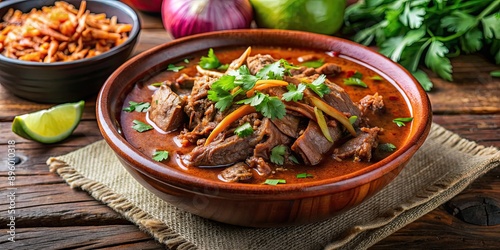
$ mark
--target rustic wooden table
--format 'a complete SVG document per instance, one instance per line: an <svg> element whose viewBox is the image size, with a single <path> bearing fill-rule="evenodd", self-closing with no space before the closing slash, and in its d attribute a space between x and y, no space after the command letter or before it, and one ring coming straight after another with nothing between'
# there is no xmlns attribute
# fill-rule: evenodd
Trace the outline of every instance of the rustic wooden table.
<svg viewBox="0 0 500 250"><path fill-rule="evenodd" d="M95 200L84 191L71 189L57 174L50 173L45 163L48 157L65 154L102 139L95 119L95 96L87 100L82 121L72 136L63 142L52 145L44 145L20 138L11 132L11 124L14 116L47 108L52 105L34 103L13 96L4 88L0 87L0 175L0 215L1 232L0 249L51 249L55 248L78 249L114 248L119 249L160 249L164 247L147 234L105 205ZM478 223L489 217L489 223L494 225L475 225L467 222L449 212L447 208L451 203L446 203L376 244L372 249L399 249L403 248L422 249L477 249L496 248L500 247L500 168L497 168L478 179L468 188L451 201L460 208L472 207L474 214L479 215L488 213L488 217L484 217L468 219ZM500 147L500 78L491 78L489 72L500 68L478 54L453 59L454 73L454 82L446 82L431 75L435 85L434 90L429 93L433 109L435 122L467 139L475 141L481 145ZM143 28L135 53L139 53L154 46L172 40L163 29L160 17L141 14ZM21 162L16 166L15 193L15 244L8 241L9 208L12 204L7 196L9 187L6 160L10 140L15 141L15 151Z"/></svg>

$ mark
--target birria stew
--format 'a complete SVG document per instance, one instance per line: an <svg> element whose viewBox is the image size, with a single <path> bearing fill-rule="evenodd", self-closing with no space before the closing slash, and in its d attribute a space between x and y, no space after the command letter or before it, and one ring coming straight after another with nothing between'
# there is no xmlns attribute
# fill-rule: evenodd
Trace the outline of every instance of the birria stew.
<svg viewBox="0 0 500 250"><path fill-rule="evenodd" d="M386 157L403 145L407 138L412 119L406 100L391 82L379 73L334 51L319 51L307 49L256 46L252 47L220 48L203 51L167 64L164 70L137 83L125 99L120 117L121 129L126 140L144 154L161 163L167 168L175 168L201 178L240 183L278 185L319 180L343 175L360 170Z"/></svg>

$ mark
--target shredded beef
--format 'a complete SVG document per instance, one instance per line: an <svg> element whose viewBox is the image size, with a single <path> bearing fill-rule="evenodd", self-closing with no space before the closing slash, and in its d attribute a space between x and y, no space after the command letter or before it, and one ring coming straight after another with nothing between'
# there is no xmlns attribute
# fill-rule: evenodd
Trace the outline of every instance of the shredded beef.
<svg viewBox="0 0 500 250"><path fill-rule="evenodd" d="M362 114L364 115L368 113L369 110L373 113L378 112L383 110L385 106L384 105L383 97L377 93L373 94L375 95L368 95L362 98L359 102L358 106Z"/></svg>
<svg viewBox="0 0 500 250"><path fill-rule="evenodd" d="M222 179L228 182L238 182L248 180L252 178L253 176L251 171L245 163L240 162L232 166L227 168L222 171L220 177L221 175Z"/></svg>
<svg viewBox="0 0 500 250"><path fill-rule="evenodd" d="M348 158L353 157L354 161L359 161L364 160L370 162L372 154L372 150L378 146L378 135L381 129L377 127L369 128L363 127L358 135L334 150L333 158L340 160Z"/></svg>
<svg viewBox="0 0 500 250"><path fill-rule="evenodd" d="M323 158L323 154L329 151L337 140L341 137L341 132L338 126L332 127L328 127L331 136L334 142L329 142L324 136L316 122L310 120L306 129L302 135L298 137L291 147L291 149L302 157L304 163L311 165L315 165L321 162Z"/></svg>
<svg viewBox="0 0 500 250"><path fill-rule="evenodd" d="M150 119L161 129L165 131L170 131L174 130L178 128L182 125L184 116L182 111L185 103L185 100L181 98L166 85L162 85L152 96L152 100L150 114Z"/></svg>

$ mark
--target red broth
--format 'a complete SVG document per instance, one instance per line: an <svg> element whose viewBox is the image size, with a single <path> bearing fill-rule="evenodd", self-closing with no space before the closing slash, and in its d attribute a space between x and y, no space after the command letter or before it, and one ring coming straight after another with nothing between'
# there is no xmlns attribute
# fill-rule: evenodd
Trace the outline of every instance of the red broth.
<svg viewBox="0 0 500 250"><path fill-rule="evenodd" d="M342 56L330 53L305 49L272 47L252 47L252 55L259 54L268 54L277 59L283 58L295 65L299 65L297 58L304 55L315 54L317 58L321 58L326 62L332 62L342 67L343 73L327 78L331 81L344 88L355 103L367 95L372 95L376 92L383 96L386 111L381 115L366 114L371 127L379 127L384 129L383 133L379 135L379 143L390 143L399 148L405 143L412 123L408 123L404 127L399 127L391 120L401 117L411 117L406 100L392 83L386 79L378 80L370 79L375 76L384 77L375 71ZM127 141L148 157L152 157L156 150L168 150L169 158L161 163L167 168L176 168L198 177L214 180L219 179L219 173L225 168L209 168L189 167L182 163L181 156L190 152L195 146L181 147L177 137L181 130L165 133L155 129L140 133L132 128L133 120L147 121L147 113L139 112L122 112L120 118L122 132ZM285 179L287 183L295 183L330 178L347 174L364 168L381 159L384 155L377 155L369 162L355 162L350 160L337 161L328 156L319 164L314 166L296 165L284 166L285 171L275 171L269 176L261 176L255 170L250 183L263 183L267 178L278 179ZM183 61L171 62L178 66L186 66L178 72L165 70L142 82L137 83L124 101L123 108L128 107L129 101L142 102L151 102L153 91L148 85L166 80L175 81L183 72L193 77L196 73L196 66L199 62L200 57L206 55L206 51L187 57L189 64ZM216 49L215 53L223 65L239 57L246 47L237 47L239 48ZM369 87L349 86L343 84L343 80L356 71L362 73L364 81ZM296 174L306 173L313 177L297 179Z"/></svg>

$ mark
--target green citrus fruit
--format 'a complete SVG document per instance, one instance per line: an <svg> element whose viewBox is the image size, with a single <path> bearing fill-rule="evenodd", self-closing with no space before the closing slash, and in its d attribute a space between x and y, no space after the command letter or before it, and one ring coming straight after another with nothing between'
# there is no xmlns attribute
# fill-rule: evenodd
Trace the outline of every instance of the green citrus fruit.
<svg viewBox="0 0 500 250"><path fill-rule="evenodd" d="M83 111L85 102L83 101L73 103L68 103L55 106L49 109L39 111L27 114L16 116L12 124L12 131L21 137L43 143L55 143L63 140L69 136L79 124Z"/></svg>
<svg viewBox="0 0 500 250"><path fill-rule="evenodd" d="M255 20L258 27L265 28L295 30L299 30L331 35L338 31L342 26L346 4L346 0L250 0L255 11Z"/></svg>

